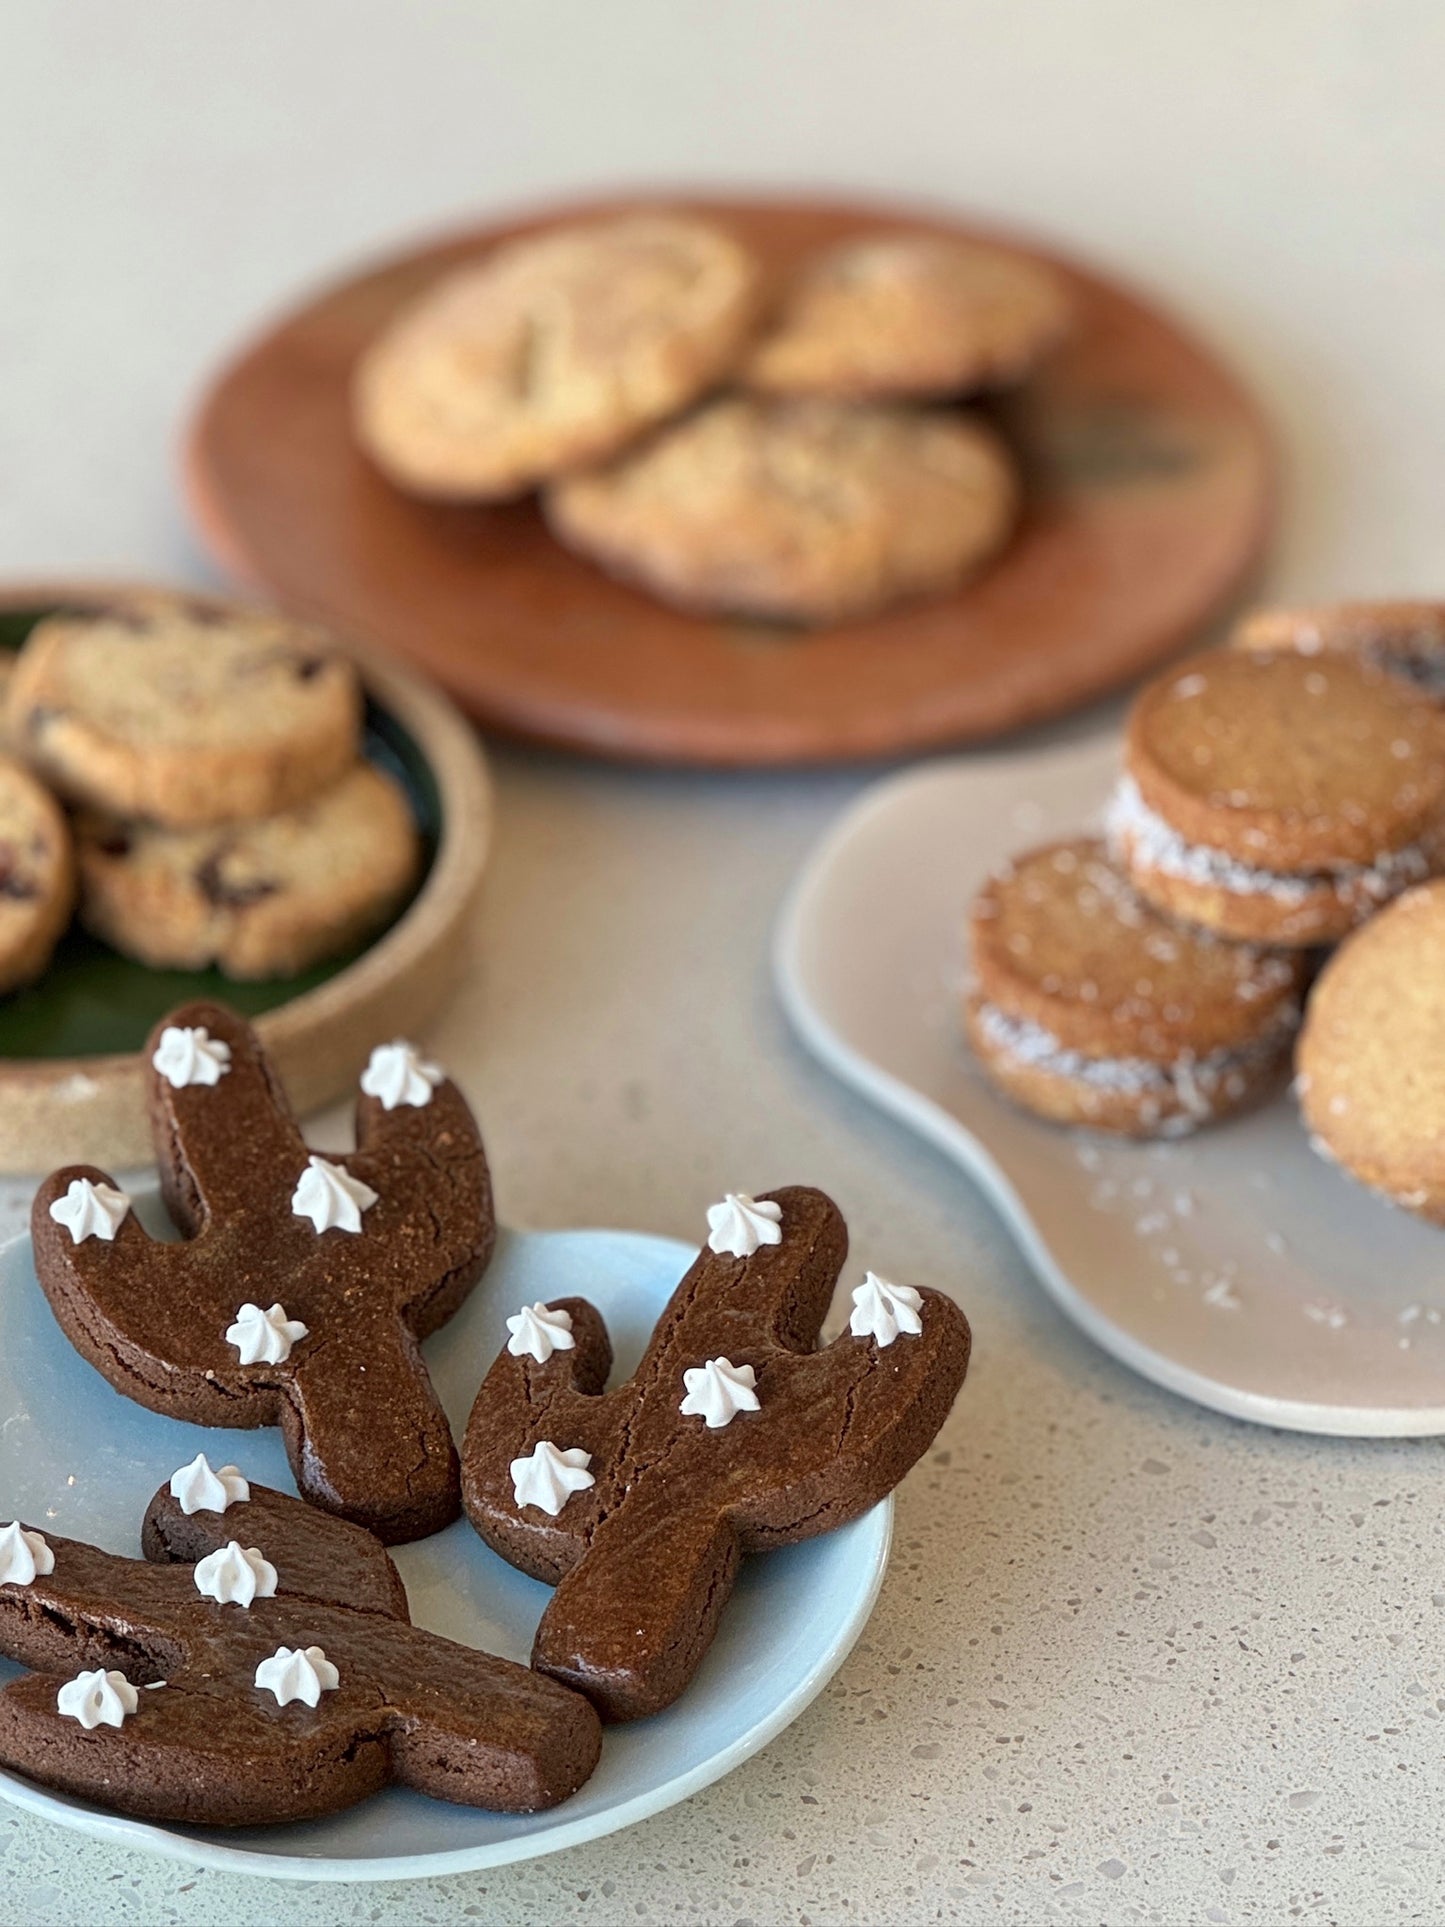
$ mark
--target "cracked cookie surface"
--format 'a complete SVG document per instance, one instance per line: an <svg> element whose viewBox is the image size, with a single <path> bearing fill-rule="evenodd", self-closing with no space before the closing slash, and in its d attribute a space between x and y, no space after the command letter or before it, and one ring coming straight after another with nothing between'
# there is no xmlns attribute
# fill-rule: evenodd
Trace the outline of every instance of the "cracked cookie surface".
<svg viewBox="0 0 1445 1927"><path fill-rule="evenodd" d="M564 478L549 491L545 504L552 527L562 540L616 574L688 609L824 623L868 613L898 600L955 586L1002 544L1016 516L1019 489L1012 462L999 440L983 425L957 413L731 397L712 403L607 467Z"/></svg>
<svg viewBox="0 0 1445 1927"><path fill-rule="evenodd" d="M723 375L742 347L758 310L759 273L749 253L721 227L686 214L645 213L559 228L513 241L447 276L404 309L363 356L353 386L353 415L357 437L379 467L399 487L423 495L455 499L507 498L566 468L606 457L642 430L685 406Z"/></svg>
<svg viewBox="0 0 1445 1927"><path fill-rule="evenodd" d="M1061 281L1050 269L1012 250L940 236L886 232L851 240L806 261L795 277L772 326L752 349L739 377L743 385L764 393L824 396L848 400L905 399L960 395L1018 380L1065 335L1070 321L1070 305Z"/></svg>

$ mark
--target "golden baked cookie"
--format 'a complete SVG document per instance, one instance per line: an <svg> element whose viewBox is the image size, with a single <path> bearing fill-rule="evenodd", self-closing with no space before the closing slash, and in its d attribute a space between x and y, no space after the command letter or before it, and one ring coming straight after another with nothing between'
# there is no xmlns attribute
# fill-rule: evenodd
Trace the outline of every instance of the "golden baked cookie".
<svg viewBox="0 0 1445 1927"><path fill-rule="evenodd" d="M1335 941L1402 891L1445 864L1445 722L1427 698L1361 659L1223 649L1172 669L1149 684L1133 706L1126 739L1124 776L1107 815L1111 844L1138 891L1165 913L1232 939L1310 947Z"/></svg>
<svg viewBox="0 0 1445 1927"><path fill-rule="evenodd" d="M17 761L0 755L0 991L7 991L40 976L70 918L75 892L74 864L70 834L65 818L48 792Z"/></svg>
<svg viewBox="0 0 1445 1927"><path fill-rule="evenodd" d="M1445 1225L1445 924L1445 881L1437 880L1410 891L1343 944L1324 969L1311 996L1297 1054L1297 1090L1305 1123L1318 1150L1406 1209Z"/></svg>
<svg viewBox="0 0 1445 1927"><path fill-rule="evenodd" d="M1015 518L1019 487L1007 452L989 429L956 413L728 397L715 401L604 468L565 478L550 489L544 502L552 528L564 542L616 573L687 609L818 623L864 614L906 597L951 588L1000 546Z"/></svg>
<svg viewBox="0 0 1445 1927"><path fill-rule="evenodd" d="M415 884L420 842L406 799L393 779L368 763L358 763L328 791L291 810L265 819L195 830L176 830L85 815L77 823L81 918L88 928L122 952L156 968L199 969L213 964L236 980L290 976L324 957L342 952L385 923Z"/></svg>
<svg viewBox="0 0 1445 1927"><path fill-rule="evenodd" d="M1070 303L1060 280L1050 269L1012 250L951 238L887 232L848 241L805 262L785 295L779 315L747 356L739 378L743 385L765 393L857 400L958 395L1016 381L1062 338L1069 326Z"/></svg>
<svg viewBox="0 0 1445 1927"><path fill-rule="evenodd" d="M1009 864L986 884L973 905L970 923L972 982L966 1005L966 1029L976 1055L989 1080L1022 1107L1052 1121L1142 1137L1179 1135L1244 1108L1276 1087L1287 1064L1299 1017L1305 965L1297 955L1222 942L1168 921L1140 900L1098 840L1081 838L1036 849Z"/></svg>
<svg viewBox="0 0 1445 1927"><path fill-rule="evenodd" d="M229 610L179 596L139 594L100 608L54 614L37 625L23 646L8 692L6 713L11 741L28 762L68 800L119 815L193 827L271 813L298 803L334 782L358 754L362 696L355 670L318 632L273 613Z"/></svg>
<svg viewBox="0 0 1445 1927"><path fill-rule="evenodd" d="M761 282L754 258L726 230L685 214L642 213L559 228L514 241L444 278L401 312L359 361L353 389L353 425L363 447L396 486L424 496L462 500L509 498L562 471L605 457L715 384L734 364L756 320Z"/></svg>
<svg viewBox="0 0 1445 1927"><path fill-rule="evenodd" d="M1437 701L1445 705L1445 603L1414 600L1395 600L1259 610L1242 620L1230 635L1231 646L1256 653L1296 652L1309 655L1345 654L1358 656L1416 686Z"/></svg>

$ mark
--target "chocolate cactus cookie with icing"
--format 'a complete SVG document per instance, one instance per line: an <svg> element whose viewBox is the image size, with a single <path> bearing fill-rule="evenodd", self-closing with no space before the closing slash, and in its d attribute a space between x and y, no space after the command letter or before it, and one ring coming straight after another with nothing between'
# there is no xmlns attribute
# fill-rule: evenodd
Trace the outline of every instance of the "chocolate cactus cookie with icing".
<svg viewBox="0 0 1445 1927"><path fill-rule="evenodd" d="M968 1035L982 1069L1003 1094L1044 1118L1139 1137L1180 1135L1239 1110L1279 1085L1287 1067L1300 1013L1306 966L1299 954L1224 942L1170 921L1139 898L1100 842L1085 838L1034 849L990 879L973 904L970 929L973 976L965 1013Z"/></svg>
<svg viewBox="0 0 1445 1927"><path fill-rule="evenodd" d="M1445 723L1428 697L1363 659L1225 649L1170 671L1146 687L1131 712L1122 781L1107 816L1111 846L1138 891L1165 914L1239 941L1308 947L1336 941L1403 890L1437 872L1445 861Z"/></svg>
<svg viewBox="0 0 1445 1927"><path fill-rule="evenodd" d="M163 1196L181 1239L159 1242L142 1230L123 1191L94 1167L67 1167L41 1184L31 1212L36 1273L61 1326L78 1350L122 1393L155 1410L208 1426L281 1426L298 1488L313 1504L363 1525L389 1544L427 1536L460 1512L459 1461L419 1343L454 1314L487 1267L495 1231L488 1166L477 1127L457 1087L405 1044L388 1044L373 1054L356 1110L357 1150L336 1157L310 1154L254 1031L225 1007L197 1002L158 1025L147 1048L152 1123Z"/></svg>
<svg viewBox="0 0 1445 1927"><path fill-rule="evenodd" d="M145 1560L126 1558L14 1522L0 1529L0 1653L32 1669L0 1690L0 1762L36 1780L125 1813L194 1825L240 1826L312 1818L346 1807L393 1783L460 1804L524 1814L554 1806L583 1784L600 1756L598 1716L582 1697L510 1661L459 1645L410 1624L405 1588L376 1537L278 1492L250 1485L232 1466L214 1474L202 1455L151 1500L141 1530Z"/></svg>
<svg viewBox="0 0 1445 1927"><path fill-rule="evenodd" d="M757 1200L735 1193L711 1213L709 1241L673 1295L633 1376L607 1392L611 1347L599 1313L582 1298L525 1308L509 1321L510 1338L482 1384L462 1448L467 1516L487 1543L512 1565L557 1587L536 1632L533 1666L587 1694L606 1720L628 1720L660 1711L682 1692L711 1643L743 1555L817 1536L858 1516L887 1495L929 1446L966 1375L970 1341L968 1322L949 1298L869 1276L853 1293L849 1329L823 1349L814 1349L848 1246L838 1208L820 1191L794 1186Z"/></svg>

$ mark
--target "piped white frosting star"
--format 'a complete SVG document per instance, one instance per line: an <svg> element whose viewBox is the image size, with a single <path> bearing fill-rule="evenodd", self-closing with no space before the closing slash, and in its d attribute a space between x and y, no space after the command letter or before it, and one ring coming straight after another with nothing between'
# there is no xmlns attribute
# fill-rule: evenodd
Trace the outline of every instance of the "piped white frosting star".
<svg viewBox="0 0 1445 1927"><path fill-rule="evenodd" d="M256 1547L246 1548L233 1539L198 1562L193 1569L195 1584L202 1596L224 1604L234 1603L248 1609L256 1597L274 1597L277 1585L277 1570Z"/></svg>
<svg viewBox="0 0 1445 1927"><path fill-rule="evenodd" d="M708 1247L715 1253L744 1258L754 1255L762 1245L778 1245L781 1241L781 1206L773 1200L756 1200L747 1194L727 1193L722 1202L709 1208L707 1214L709 1229Z"/></svg>
<svg viewBox="0 0 1445 1927"><path fill-rule="evenodd" d="M254 1683L257 1689L272 1691L280 1707L298 1699L313 1708L318 1704L322 1692L334 1690L339 1686L339 1673L319 1646L294 1649L281 1645L275 1653L257 1666Z"/></svg>
<svg viewBox="0 0 1445 1927"><path fill-rule="evenodd" d="M555 1518L571 1495L594 1485L595 1479L587 1469L591 1461L591 1454L581 1448L558 1449L551 1441L540 1441L530 1455L514 1459L510 1465L515 1501L519 1507L535 1506Z"/></svg>
<svg viewBox="0 0 1445 1927"><path fill-rule="evenodd" d="M204 1452L172 1474L168 1489L188 1517L200 1511L224 1513L231 1504L245 1502L251 1497L249 1483L234 1464L228 1464L213 1470Z"/></svg>
<svg viewBox="0 0 1445 1927"><path fill-rule="evenodd" d="M0 1527L0 1584L29 1585L38 1576L48 1575L54 1571L54 1555L43 1535L20 1525L17 1520Z"/></svg>
<svg viewBox="0 0 1445 1927"><path fill-rule="evenodd" d="M896 1285L868 1270L864 1282L852 1292L853 1308L850 1319L850 1331L854 1336L872 1338L883 1349L901 1335L917 1336L922 1332L921 1308L923 1302L919 1292L913 1287Z"/></svg>
<svg viewBox="0 0 1445 1927"><path fill-rule="evenodd" d="M72 1179L64 1196L53 1200L49 1207L49 1217L69 1230L73 1244L77 1245L93 1236L107 1242L114 1239L131 1206L131 1199L121 1189L81 1177Z"/></svg>
<svg viewBox="0 0 1445 1927"><path fill-rule="evenodd" d="M232 1047L223 1040L212 1038L205 1027L166 1026L151 1060L156 1071L176 1089L192 1086L215 1086L230 1069Z"/></svg>
<svg viewBox="0 0 1445 1927"><path fill-rule="evenodd" d="M277 1364L287 1361L295 1343L306 1337L309 1329L303 1322L288 1318L282 1305L275 1303L267 1310L247 1301L239 1308L236 1319L226 1332L226 1340L238 1350L240 1364Z"/></svg>
<svg viewBox="0 0 1445 1927"><path fill-rule="evenodd" d="M564 1309L552 1309L539 1300L530 1307L526 1306L505 1320L509 1335L506 1349L513 1356L529 1355L540 1363L545 1363L555 1351L567 1351L575 1348L572 1316Z"/></svg>
<svg viewBox="0 0 1445 1927"><path fill-rule="evenodd" d="M702 1416L710 1430L727 1425L740 1411L757 1411L761 1406L755 1388L756 1374L750 1365L734 1366L725 1356L706 1361L703 1366L685 1370L683 1374L686 1394L679 1407L681 1414Z"/></svg>
<svg viewBox="0 0 1445 1927"><path fill-rule="evenodd" d="M440 1065L424 1060L412 1044L402 1039L374 1047L360 1081L361 1092L379 1100L387 1112L402 1106L424 1107L430 1103L434 1091L444 1079L445 1074Z"/></svg>
<svg viewBox="0 0 1445 1927"><path fill-rule="evenodd" d="M135 1713L139 1704L137 1690L120 1671L96 1669L81 1673L60 1687L57 1696L57 1709L61 1715L77 1720L84 1729L91 1730L102 1724L119 1728L127 1717Z"/></svg>
<svg viewBox="0 0 1445 1927"><path fill-rule="evenodd" d="M296 1215L310 1218L318 1234L333 1229L351 1233L361 1233L362 1213L378 1201L378 1194L362 1180L343 1167L312 1154L292 1196L292 1210Z"/></svg>

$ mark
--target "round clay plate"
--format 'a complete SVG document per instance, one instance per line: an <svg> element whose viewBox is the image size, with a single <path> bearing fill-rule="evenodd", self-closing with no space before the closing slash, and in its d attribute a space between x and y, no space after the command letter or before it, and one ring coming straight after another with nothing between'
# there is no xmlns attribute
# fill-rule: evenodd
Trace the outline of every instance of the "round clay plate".
<svg viewBox="0 0 1445 1927"><path fill-rule="evenodd" d="M683 1697L658 1717L608 1730L600 1767L572 1800L532 1817L490 1814L394 1788L340 1814L314 1822L239 1830L163 1826L117 1816L0 1770L0 1798L110 1843L149 1848L194 1865L304 1880L396 1879L481 1868L547 1853L626 1827L686 1797L737 1766L793 1720L824 1686L855 1643L876 1598L887 1561L893 1512L891 1498L836 1533L746 1561L713 1646ZM140 1520L150 1496L175 1468L204 1450L215 1465L234 1461L254 1481L295 1492L278 1432L207 1430L144 1410L115 1391L68 1346L35 1280L28 1236L0 1250L0 1492L5 1514L127 1554L138 1554ZM457 1316L423 1348L454 1430L460 1435L481 1377L507 1337L504 1319L513 1306L575 1293L586 1296L607 1319L622 1375L631 1370L694 1248L640 1234L582 1232L504 1233L487 1278ZM394 1549L415 1622L450 1638L525 1662L550 1589L509 1567L461 1520L428 1540ZM19 1670L0 1658L0 1685Z"/></svg>
<svg viewBox="0 0 1445 1927"><path fill-rule="evenodd" d="M251 983L232 982L216 971L161 971L129 960L73 924L37 983L0 998L0 1172L35 1173L76 1161L123 1168L152 1158L140 1049L155 1021L185 1000L216 997L254 1019L298 1112L312 1111L349 1091L377 1039L418 1031L457 981L466 963L466 935L486 864L492 817L490 778L476 736L453 707L409 671L369 651L353 651L366 689L363 753L402 783L421 832L425 867L413 898L364 948L321 962L297 976ZM103 600L105 589L93 583L0 589L0 660L18 647L47 609Z"/></svg>
<svg viewBox="0 0 1445 1927"><path fill-rule="evenodd" d="M1445 1433L1445 1233L1384 1203L1312 1152L1288 1092L1247 1116L1180 1140L1146 1145L1046 1124L1011 1106L985 1082L960 1034L967 906L986 875L1010 854L1070 833L1097 816L1117 768L1117 742L1099 737L1021 757L984 757L929 766L879 783L840 820L805 868L780 923L774 961L781 997L803 1041L837 1074L953 1158L991 1198L1063 1311L1125 1365L1184 1396L1243 1419L1320 1434L1413 1437Z"/></svg>
<svg viewBox="0 0 1445 1927"><path fill-rule="evenodd" d="M471 232L388 260L327 290L278 324L223 372L201 405L189 444L189 499L204 536L225 566L283 600L421 663L481 722L522 736L615 757L726 766L783 764L882 756L985 737L1064 711L1138 674L1175 649L1236 593L1259 555L1270 518L1271 464L1266 436L1251 400L1203 348L1148 304L1078 265L959 220L902 209L791 201L694 201L744 238L777 274L818 246L889 224L989 239L1049 261L1065 278L1078 307L1075 336L1022 391L988 405L1023 460L1027 502L1022 524L1000 558L957 592L817 633L684 615L608 577L552 540L532 500L499 507L438 507L409 499L388 485L357 450L348 425L348 383L359 353L405 302L450 268L510 236L608 208L598 204Z"/></svg>

